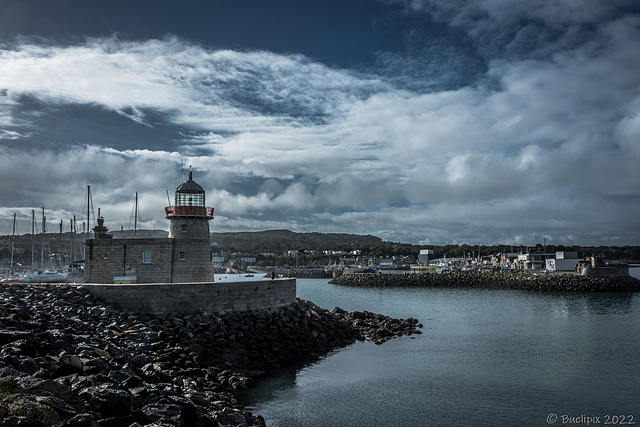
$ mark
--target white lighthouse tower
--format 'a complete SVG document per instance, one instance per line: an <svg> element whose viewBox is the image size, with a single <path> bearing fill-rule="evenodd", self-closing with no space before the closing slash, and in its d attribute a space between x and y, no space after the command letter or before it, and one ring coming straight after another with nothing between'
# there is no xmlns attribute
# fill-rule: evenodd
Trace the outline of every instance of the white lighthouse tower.
<svg viewBox="0 0 640 427"><path fill-rule="evenodd" d="M174 206L165 207L166 218L170 220L169 238L174 239L171 269L171 283L199 282L214 282L214 273L211 258L211 249L209 225L209 221L213 219L214 208L205 206L205 190L192 179L192 170L189 171L189 179L176 189Z"/></svg>

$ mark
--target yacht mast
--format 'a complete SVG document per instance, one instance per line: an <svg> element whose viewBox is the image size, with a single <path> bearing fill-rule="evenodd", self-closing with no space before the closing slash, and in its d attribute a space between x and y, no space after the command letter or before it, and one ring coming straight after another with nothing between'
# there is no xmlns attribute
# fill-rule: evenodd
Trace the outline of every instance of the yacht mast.
<svg viewBox="0 0 640 427"><path fill-rule="evenodd" d="M13 218L12 238L11 241L12 241L11 252L11 256L10 267L12 271L13 269L13 264L15 245L15 241L16 221L16 213L14 213Z"/></svg>
<svg viewBox="0 0 640 427"><path fill-rule="evenodd" d="M31 268L34 268L35 260L34 261L35 256L34 251L35 228L35 212L32 208L32 234L31 241L32 245L31 250Z"/></svg>
<svg viewBox="0 0 640 427"><path fill-rule="evenodd" d="M87 185L87 239L90 227L90 207L91 201L90 203L91 198L90 193L90 185Z"/></svg>
<svg viewBox="0 0 640 427"><path fill-rule="evenodd" d="M42 229L41 250L41 268L44 268L44 245L45 243L46 225L45 209L43 206L42 211Z"/></svg>
<svg viewBox="0 0 640 427"><path fill-rule="evenodd" d="M137 228L138 210L138 192L136 192L135 199L134 221L134 235L136 234Z"/></svg>

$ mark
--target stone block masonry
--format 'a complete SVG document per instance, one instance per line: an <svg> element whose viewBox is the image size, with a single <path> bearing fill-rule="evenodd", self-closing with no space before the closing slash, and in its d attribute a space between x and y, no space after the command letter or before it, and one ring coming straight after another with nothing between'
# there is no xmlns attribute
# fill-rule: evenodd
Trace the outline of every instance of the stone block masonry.
<svg viewBox="0 0 640 427"><path fill-rule="evenodd" d="M174 239L162 238L143 238L141 239L91 239L86 241L86 259L84 277L86 283L113 283L115 276L136 275L139 283L166 283L172 281L172 276ZM148 253L149 259L144 259L144 252Z"/></svg>
<svg viewBox="0 0 640 427"><path fill-rule="evenodd" d="M160 314L177 313L192 313L201 312L217 314L231 312L242 312L255 310L279 308L284 307L296 301L296 279L277 279L235 282L207 283L165 283L143 284L99 284L85 283L80 286L116 307L129 309L135 312Z"/></svg>

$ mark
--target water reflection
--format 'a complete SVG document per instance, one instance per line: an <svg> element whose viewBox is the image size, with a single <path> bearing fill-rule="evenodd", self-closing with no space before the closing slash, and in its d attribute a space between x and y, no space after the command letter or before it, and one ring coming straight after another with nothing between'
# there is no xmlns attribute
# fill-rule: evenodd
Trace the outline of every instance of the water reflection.
<svg viewBox="0 0 640 427"><path fill-rule="evenodd" d="M254 404L272 399L276 397L282 398L283 394L291 393L291 391L300 385L300 378L306 378L306 382L311 378L316 378L319 382L323 379L317 375L317 367L322 365L324 361L349 348L349 346L335 350L318 359L295 363L281 368L274 369L255 377L252 386L239 394L239 398L246 402L252 402ZM316 368L315 372L312 368Z"/></svg>
<svg viewBox="0 0 640 427"><path fill-rule="evenodd" d="M629 314L633 310L634 300L638 295L634 293L537 293L532 298L546 300L555 310L556 314L564 317L589 315L608 316L612 315L617 316Z"/></svg>

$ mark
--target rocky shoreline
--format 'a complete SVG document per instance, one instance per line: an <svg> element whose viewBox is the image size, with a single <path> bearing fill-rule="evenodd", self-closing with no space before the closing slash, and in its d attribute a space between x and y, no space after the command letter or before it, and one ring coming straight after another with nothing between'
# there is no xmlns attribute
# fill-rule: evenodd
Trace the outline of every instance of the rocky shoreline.
<svg viewBox="0 0 640 427"><path fill-rule="evenodd" d="M363 286L450 287L481 288L533 291L560 292L640 292L640 280L629 276L615 276L607 277L585 276L570 274L532 274L524 272L518 273L466 272L450 272L439 274L432 273L418 274L411 273L403 274L345 274L330 281L331 284L349 286Z"/></svg>
<svg viewBox="0 0 640 427"><path fill-rule="evenodd" d="M0 292L0 426L64 426L68 427L101 426L264 426L262 417L245 411L234 395L263 372L287 364L317 358L336 348L364 339L382 343L393 337L418 333L421 326L416 319L395 319L368 312L347 312L337 307L331 312L305 300L300 300L282 309L218 315L204 313L184 315L176 313L165 316L137 313L108 306L86 291L72 285L2 285Z"/></svg>

